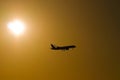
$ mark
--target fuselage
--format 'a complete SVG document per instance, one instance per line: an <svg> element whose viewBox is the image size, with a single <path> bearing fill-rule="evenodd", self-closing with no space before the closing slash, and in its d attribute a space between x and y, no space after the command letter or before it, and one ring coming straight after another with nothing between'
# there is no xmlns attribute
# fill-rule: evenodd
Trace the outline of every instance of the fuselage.
<svg viewBox="0 0 120 80"><path fill-rule="evenodd" d="M69 50L69 48L75 48L77 46L74 45L70 45L72 46L64 46L58 47L60 46L54 47L50 48L53 50Z"/></svg>

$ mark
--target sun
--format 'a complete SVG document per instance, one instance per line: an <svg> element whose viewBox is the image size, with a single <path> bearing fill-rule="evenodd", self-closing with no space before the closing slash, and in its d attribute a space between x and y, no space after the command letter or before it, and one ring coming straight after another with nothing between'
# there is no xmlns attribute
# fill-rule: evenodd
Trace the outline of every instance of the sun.
<svg viewBox="0 0 120 80"><path fill-rule="evenodd" d="M25 30L25 25L22 21L18 20L14 20L14 21L8 23L8 28L13 34L18 35L23 34Z"/></svg>

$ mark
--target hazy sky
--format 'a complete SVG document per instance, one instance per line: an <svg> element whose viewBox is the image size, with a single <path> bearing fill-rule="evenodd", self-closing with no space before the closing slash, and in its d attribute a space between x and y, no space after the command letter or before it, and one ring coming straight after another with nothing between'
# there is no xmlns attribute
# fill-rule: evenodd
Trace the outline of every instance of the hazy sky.
<svg viewBox="0 0 120 80"><path fill-rule="evenodd" d="M87 0L0 0L0 79L3 80L119 80L120 78L120 53L119 49L120 41L120 35L119 31L120 23L119 21L120 17L119 3L115 1L99 0L95 1ZM7 28L7 23L12 20L16 18L22 20L26 25L26 30L25 34L18 37L15 36L10 33ZM54 51L49 48L51 43L58 45L72 45L72 44L77 46L75 49L67 51Z"/></svg>

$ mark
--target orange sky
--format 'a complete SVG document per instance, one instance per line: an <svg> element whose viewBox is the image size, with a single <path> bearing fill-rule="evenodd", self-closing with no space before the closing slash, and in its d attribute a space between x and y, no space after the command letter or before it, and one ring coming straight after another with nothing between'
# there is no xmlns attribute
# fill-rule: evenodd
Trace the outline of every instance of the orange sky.
<svg viewBox="0 0 120 80"><path fill-rule="evenodd" d="M88 1L80 0L40 0L4 0L0 0L0 55L0 80L111 80L116 80L120 79L119 74L120 70L119 59L119 43L120 39L118 35L119 35L119 10L117 2L111 2L106 0L94 1L86 0ZM22 20L26 25L26 30L25 34L18 37L16 37L9 33L7 27L7 23L16 18ZM78 46L75 49L67 51L53 51L49 48L51 43L58 45L73 45L71 44Z"/></svg>

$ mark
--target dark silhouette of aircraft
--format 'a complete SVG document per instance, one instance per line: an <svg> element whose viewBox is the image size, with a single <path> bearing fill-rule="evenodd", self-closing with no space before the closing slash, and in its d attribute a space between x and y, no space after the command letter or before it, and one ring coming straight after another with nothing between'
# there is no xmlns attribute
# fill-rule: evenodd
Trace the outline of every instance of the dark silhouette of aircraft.
<svg viewBox="0 0 120 80"><path fill-rule="evenodd" d="M52 43L51 46L52 48L50 49L55 50L69 50L69 48L75 48L76 46L75 45L65 46L60 46L62 47L58 46L54 46Z"/></svg>

